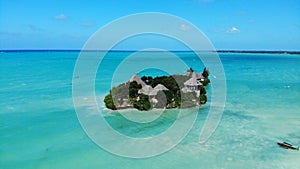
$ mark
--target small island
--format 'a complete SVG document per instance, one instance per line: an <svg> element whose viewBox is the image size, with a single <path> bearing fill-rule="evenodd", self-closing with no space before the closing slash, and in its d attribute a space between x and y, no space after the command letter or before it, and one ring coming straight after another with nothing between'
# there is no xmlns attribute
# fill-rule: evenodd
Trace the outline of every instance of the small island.
<svg viewBox="0 0 300 169"><path fill-rule="evenodd" d="M210 82L209 77L209 72L205 67L202 73L197 74L192 68L187 70L186 75L159 76L154 78L151 76L144 76L140 78L135 73L130 79L130 80L116 87L113 87L105 98L104 101L107 108L112 110L134 108L142 111L146 111L154 108L161 109L182 108L186 108L198 106L207 102L206 90L205 88Z"/></svg>

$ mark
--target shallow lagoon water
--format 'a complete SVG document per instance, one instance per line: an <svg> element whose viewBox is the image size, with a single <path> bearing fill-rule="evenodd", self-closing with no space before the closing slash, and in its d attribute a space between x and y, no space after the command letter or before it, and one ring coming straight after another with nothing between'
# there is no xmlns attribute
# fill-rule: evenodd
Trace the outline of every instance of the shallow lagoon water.
<svg viewBox="0 0 300 169"><path fill-rule="evenodd" d="M300 68L300 55L258 54L220 54L227 80L227 98L224 113L221 122L212 137L204 144L198 144L199 134L209 111L209 102L200 108L197 119L193 127L185 139L173 149L156 157L143 159L134 159L119 157L103 150L91 141L79 124L72 102L72 87L73 69L79 52L5 52L0 54L1 66L0 101L0 168L129 168L162 168L167 169L192 168L231 168L267 169L280 168L296 169L300 168L300 151L294 151L283 149L277 146L276 141L285 141L300 146ZM122 117L117 113L110 112L104 108L101 101L111 86L109 82L113 70L123 57L129 53L121 52L112 52L106 61L102 70L98 72L96 82L96 93L99 99L100 112L116 130L134 137L142 137L156 134L161 132L172 124L176 110L169 110L156 122L143 125L135 125ZM197 71L201 71L203 67L196 62L193 54L186 52L175 53ZM172 62L161 53L161 59L167 62ZM150 57L152 53L146 52L143 57ZM130 70L123 75L131 76ZM121 144L123 140L116 140ZM137 62L132 62L134 67ZM149 72L159 74L160 72Z"/></svg>

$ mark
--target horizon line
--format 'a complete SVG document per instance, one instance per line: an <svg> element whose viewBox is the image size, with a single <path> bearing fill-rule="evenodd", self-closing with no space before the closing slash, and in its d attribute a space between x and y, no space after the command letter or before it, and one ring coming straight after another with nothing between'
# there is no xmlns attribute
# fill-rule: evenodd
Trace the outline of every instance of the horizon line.
<svg viewBox="0 0 300 169"><path fill-rule="evenodd" d="M82 52L80 51L87 52L208 52L227 53L264 53L283 54L300 54L300 49L299 51L295 50L239 50L200 50L196 51L188 50L171 50L167 51L153 50L149 51L133 50L90 50L70 49L0 49L0 52Z"/></svg>

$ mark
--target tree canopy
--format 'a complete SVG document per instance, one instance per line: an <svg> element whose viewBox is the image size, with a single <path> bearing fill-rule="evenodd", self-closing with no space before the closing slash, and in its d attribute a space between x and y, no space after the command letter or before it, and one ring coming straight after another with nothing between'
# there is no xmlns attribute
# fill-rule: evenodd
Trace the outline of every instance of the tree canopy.
<svg viewBox="0 0 300 169"><path fill-rule="evenodd" d="M206 90L204 86L209 85L210 81L208 78L209 72L205 67L202 74L205 79L201 82L203 86L199 86L198 91L200 91L200 95L197 96L195 92L184 93L180 90L184 87L184 82L190 79L190 76L182 75L160 76L156 77L148 76L144 76L140 79L153 88L159 84L163 85L169 90L163 90L159 91L155 96L149 96L138 92L142 87L142 85L137 83L136 81L123 83L118 86L111 89L109 93L104 100L106 107L110 109L115 110L119 108L126 108L130 107L135 108L139 110L148 110L154 108L183 108L196 106L207 102ZM191 68L187 71L193 72L195 71Z"/></svg>

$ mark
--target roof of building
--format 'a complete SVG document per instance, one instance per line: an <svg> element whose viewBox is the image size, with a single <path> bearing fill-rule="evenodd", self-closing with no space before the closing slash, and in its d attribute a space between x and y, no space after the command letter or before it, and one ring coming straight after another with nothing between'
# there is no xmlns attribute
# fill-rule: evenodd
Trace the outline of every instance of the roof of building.
<svg viewBox="0 0 300 169"><path fill-rule="evenodd" d="M142 85L142 87L143 87L147 84L136 75L138 74L134 74L130 79L129 82L133 82L133 81L137 82L137 83Z"/></svg>
<svg viewBox="0 0 300 169"><path fill-rule="evenodd" d="M154 96L158 94L157 93L160 91L167 90L169 89L167 88L163 85L162 84L158 84L158 85L154 87L154 88L149 94L150 96Z"/></svg>
<svg viewBox="0 0 300 169"><path fill-rule="evenodd" d="M203 75L201 74L203 73L199 73L198 75L197 73L197 78L200 79L205 79Z"/></svg>
<svg viewBox="0 0 300 169"><path fill-rule="evenodd" d="M159 84L155 86L154 89L161 90L168 90L168 88L167 88L163 85L161 84Z"/></svg>
<svg viewBox="0 0 300 169"><path fill-rule="evenodd" d="M185 86L199 86L204 85L202 83L198 81L196 77L193 77L191 78L185 82L184 83Z"/></svg>
<svg viewBox="0 0 300 169"><path fill-rule="evenodd" d="M147 85L143 86L142 89L139 90L138 93L141 93L146 95L153 96L157 95L158 92L164 90L168 90L168 88L167 88L163 85L159 84L153 88L151 86Z"/></svg>
<svg viewBox="0 0 300 169"><path fill-rule="evenodd" d="M143 88L139 90L138 93L142 93L148 95L149 95L149 92L150 94L153 89L150 85L145 85L141 87Z"/></svg>

